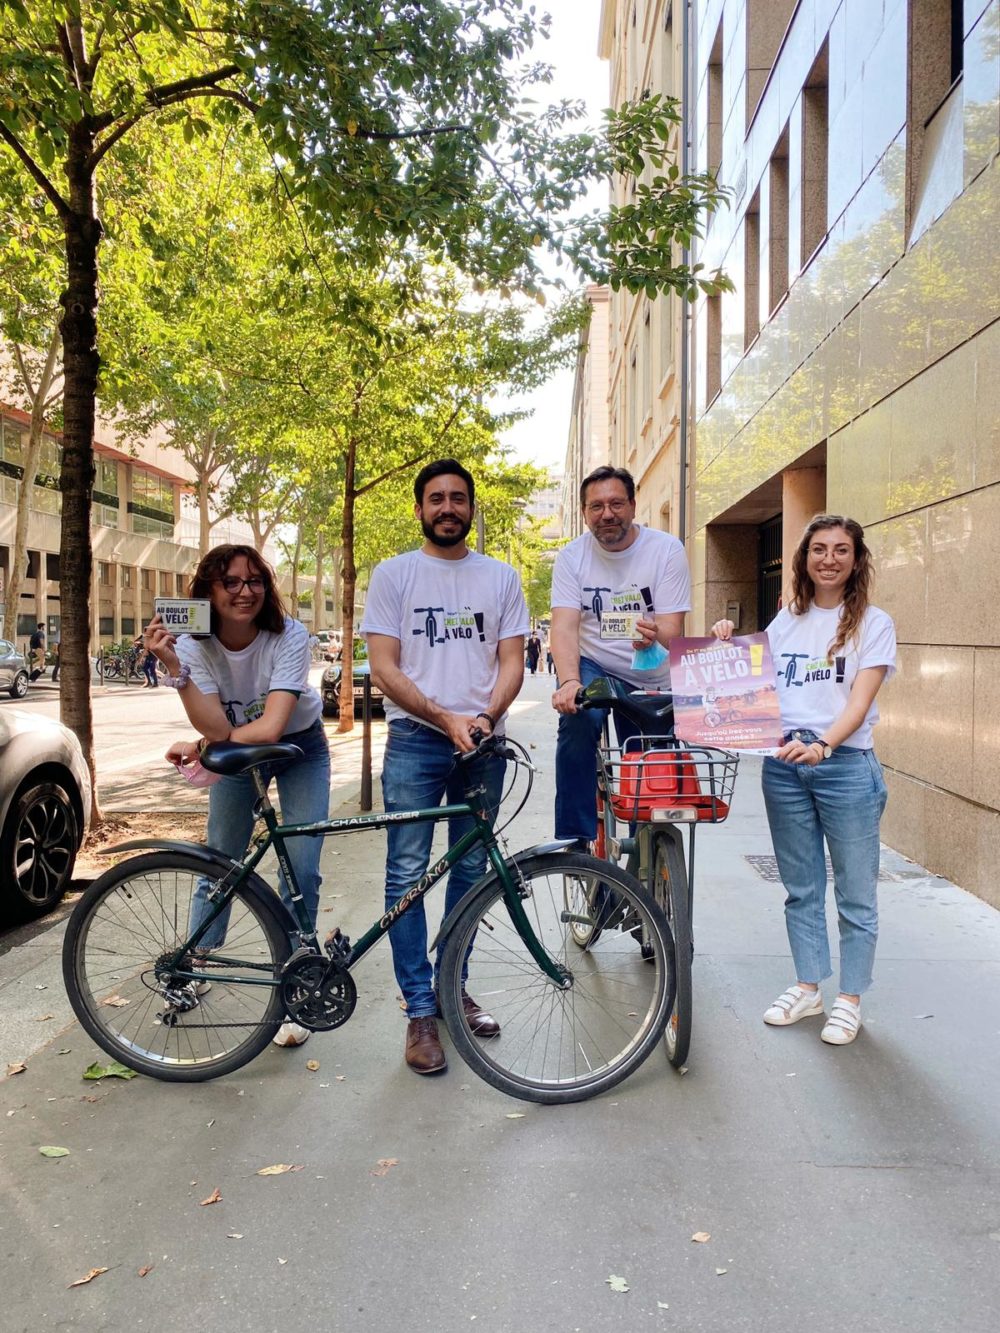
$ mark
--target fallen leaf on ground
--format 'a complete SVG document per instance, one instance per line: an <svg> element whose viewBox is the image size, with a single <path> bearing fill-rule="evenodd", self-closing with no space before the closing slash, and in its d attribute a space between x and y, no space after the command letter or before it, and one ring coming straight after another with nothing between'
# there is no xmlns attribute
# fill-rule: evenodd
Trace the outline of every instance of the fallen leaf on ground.
<svg viewBox="0 0 1000 1333"><path fill-rule="evenodd" d="M206 1206L218 1203L222 1200L220 1189L216 1187L210 1196L200 1202L200 1206Z"/></svg>
<svg viewBox="0 0 1000 1333"><path fill-rule="evenodd" d="M96 1103L104 1099L96 1095L83 1095L80 1100L90 1103Z"/></svg>
<svg viewBox="0 0 1000 1333"><path fill-rule="evenodd" d="M36 1017L33 1021L39 1022L43 1022L48 1021L54 1019L55 1015L50 1013L47 1013Z"/></svg>
<svg viewBox="0 0 1000 1333"><path fill-rule="evenodd" d="M320 1061L312 1059L306 1062L306 1067L308 1071L317 1071L320 1067Z"/></svg>
<svg viewBox="0 0 1000 1333"><path fill-rule="evenodd" d="M525 1118L525 1113L515 1112L505 1114L507 1119L514 1119Z"/></svg>
<svg viewBox="0 0 1000 1333"><path fill-rule="evenodd" d="M669 1309L669 1304L663 1302L657 1301L657 1308L662 1309Z"/></svg>
<svg viewBox="0 0 1000 1333"><path fill-rule="evenodd" d="M398 1159L379 1159L376 1167L370 1173L376 1176L383 1177L387 1175L389 1170L394 1166L398 1164Z"/></svg>
<svg viewBox="0 0 1000 1333"><path fill-rule="evenodd" d="M280 1258L279 1256L278 1261L279 1265L286 1265L288 1261L286 1258Z"/></svg>
<svg viewBox="0 0 1000 1333"><path fill-rule="evenodd" d="M244 1238L244 1233L227 1233L227 1238L234 1239L240 1239Z"/></svg>
<svg viewBox="0 0 1000 1333"><path fill-rule="evenodd" d="M130 1000L121 997L118 993L114 993L100 1000L100 1005L111 1007L124 1007L130 1004Z"/></svg>
<svg viewBox="0 0 1000 1333"><path fill-rule="evenodd" d="M717 1267L715 1271L718 1276L724 1275L728 1272L728 1268L721 1268Z"/></svg>
<svg viewBox="0 0 1000 1333"><path fill-rule="evenodd" d="M26 1062L15 1062L13 1063L8 1063L6 1067L6 1072L7 1076L13 1076L25 1072L27 1068Z"/></svg>
<svg viewBox="0 0 1000 1333"><path fill-rule="evenodd" d="M931 1013L924 1013L914 1016L918 1019L929 1019L935 1016Z"/></svg>
<svg viewBox="0 0 1000 1333"><path fill-rule="evenodd" d="M58 1158L70 1155L70 1150L64 1147L47 1145L39 1147L39 1154L49 1158Z"/></svg>
<svg viewBox="0 0 1000 1333"><path fill-rule="evenodd" d="M153 1270L154 1265L150 1264L142 1267L138 1270L138 1277L144 1277Z"/></svg>
<svg viewBox="0 0 1000 1333"><path fill-rule="evenodd" d="M622 1276L611 1274L605 1281L613 1292L622 1293L628 1292L630 1289L626 1280Z"/></svg>
<svg viewBox="0 0 1000 1333"><path fill-rule="evenodd" d="M261 1176L274 1176L291 1172L300 1171L304 1168L300 1165L286 1164L275 1164L260 1169L255 1173Z"/></svg>
<svg viewBox="0 0 1000 1333"><path fill-rule="evenodd" d="M131 1079L136 1077L136 1072L117 1061L113 1061L106 1065L95 1062L88 1066L81 1077L90 1080L98 1080L108 1077L115 1077L125 1079Z"/></svg>
<svg viewBox="0 0 1000 1333"><path fill-rule="evenodd" d="M35 986L35 990L42 991L48 988L46 984L36 984Z"/></svg>
<svg viewBox="0 0 1000 1333"><path fill-rule="evenodd" d="M86 1275L70 1283L68 1289L89 1283L97 1277L108 1271L107 1267L94 1267Z"/></svg>
<svg viewBox="0 0 1000 1333"><path fill-rule="evenodd" d="M698 1243L707 1243L711 1238L710 1233L700 1231L693 1234L691 1238L692 1241Z"/></svg>
<svg viewBox="0 0 1000 1333"><path fill-rule="evenodd" d="M62 1056L71 1053L71 1048L61 1048L56 1051L56 1055Z"/></svg>

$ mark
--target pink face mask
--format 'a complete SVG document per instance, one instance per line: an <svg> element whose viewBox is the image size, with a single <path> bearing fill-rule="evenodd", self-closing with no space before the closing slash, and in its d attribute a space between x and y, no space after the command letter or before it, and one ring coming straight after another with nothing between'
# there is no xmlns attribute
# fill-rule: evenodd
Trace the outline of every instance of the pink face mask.
<svg viewBox="0 0 1000 1333"><path fill-rule="evenodd" d="M172 759L171 762L188 784L194 787L207 787L219 781L222 775L206 770L198 759L183 765L179 759Z"/></svg>

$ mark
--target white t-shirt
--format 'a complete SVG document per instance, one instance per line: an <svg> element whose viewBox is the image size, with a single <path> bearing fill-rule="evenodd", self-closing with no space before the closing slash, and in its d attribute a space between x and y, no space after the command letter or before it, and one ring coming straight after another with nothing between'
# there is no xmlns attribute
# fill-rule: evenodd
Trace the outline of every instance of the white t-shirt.
<svg viewBox="0 0 1000 1333"><path fill-rule="evenodd" d="M644 672L632 670L632 634L622 622L622 615L648 615L690 611L691 607L690 574L683 546L674 535L641 526L635 541L625 550L614 552L604 550L588 530L561 550L554 561L552 585L552 607L580 610L580 653L623 680L638 685L669 686L669 664L665 661L659 670Z"/></svg>
<svg viewBox="0 0 1000 1333"><path fill-rule="evenodd" d="M175 647L179 660L190 667L192 681L203 694L217 694L231 726L235 727L257 720L263 713L268 693L274 690L290 691L298 696L295 708L285 729L285 735L305 730L321 715L322 704L318 692L309 683L310 654L307 629L302 623L286 617L282 634L261 630L247 648L236 651L227 650L215 636L205 639L196 639L186 634L178 637Z"/></svg>
<svg viewBox="0 0 1000 1333"><path fill-rule="evenodd" d="M360 631L364 635L383 634L400 640L400 669L426 697L449 711L472 716L487 708L499 672L498 643L503 639L527 635L529 628L528 612L518 576L509 565L470 550L460 561L434 557L417 549L378 564L370 581ZM386 711L388 719L414 717L387 696Z"/></svg>
<svg viewBox="0 0 1000 1333"><path fill-rule="evenodd" d="M828 648L836 636L842 608L819 608L814 603L803 616L783 608L768 627L767 633L776 673L783 730L809 729L822 736L845 708L858 671L877 666L888 667L886 680L895 673L896 651L895 626L886 612L869 606L856 639L850 641L832 663L827 660ZM872 748L872 729L880 714L874 699L861 726L841 743L852 747L865 749Z"/></svg>

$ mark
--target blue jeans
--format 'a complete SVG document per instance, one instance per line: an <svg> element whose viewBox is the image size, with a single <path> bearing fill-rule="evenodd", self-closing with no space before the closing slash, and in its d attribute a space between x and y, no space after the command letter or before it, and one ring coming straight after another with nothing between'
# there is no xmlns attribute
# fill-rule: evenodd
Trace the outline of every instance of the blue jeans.
<svg viewBox="0 0 1000 1333"><path fill-rule="evenodd" d="M309 729L283 736L281 742L297 744L303 751L303 757L290 763L262 765L262 773L267 783L276 778L283 823L311 823L327 819L329 812L330 788L330 755L323 726L318 719ZM209 790L208 845L234 858L241 858L249 845L254 823L253 807L256 796L250 774L225 776ZM311 924L315 928L321 880L319 869L323 838L303 836L289 839L285 848ZM193 898L190 927L192 931L210 914L209 881L200 881ZM224 942L229 919L228 907L219 916L199 942L199 949L219 949ZM279 872L281 897L297 921L288 888Z"/></svg>
<svg viewBox="0 0 1000 1333"><path fill-rule="evenodd" d="M456 767L452 742L444 735L409 718L390 721L381 777L386 812L431 808L443 803L456 804L466 801L465 787L485 786L485 793L473 799L474 808L484 809L491 826L496 820L507 762L499 756L490 756ZM441 949L432 968L429 958L425 907L422 899L411 906L389 930L396 979L406 1004L408 1020L436 1014L435 988ZM427 822L388 826L385 903L388 911L425 873L429 862L435 823ZM486 869L486 852L478 845L457 863L449 872L444 911L446 916ZM474 825L470 816L449 819L448 844L451 848Z"/></svg>
<svg viewBox="0 0 1000 1333"><path fill-rule="evenodd" d="M555 837L559 838L593 840L597 831L596 799L597 793L596 757L605 710L587 709L559 716L556 753ZM613 676L592 660L581 656L579 671L583 687L602 676L619 683L626 689L635 688ZM616 713L614 723L619 745L624 747L628 739L639 733L639 727Z"/></svg>
<svg viewBox="0 0 1000 1333"><path fill-rule="evenodd" d="M785 906L786 927L798 981L818 983L832 974L825 910L826 882L824 839L829 847L839 921L840 947L840 993L861 995L870 987L878 931L877 886L879 863L879 824L887 793L880 766L873 751L841 746L826 760L814 766L792 764L767 757L763 763L762 785L769 825L780 874L787 894Z"/></svg>

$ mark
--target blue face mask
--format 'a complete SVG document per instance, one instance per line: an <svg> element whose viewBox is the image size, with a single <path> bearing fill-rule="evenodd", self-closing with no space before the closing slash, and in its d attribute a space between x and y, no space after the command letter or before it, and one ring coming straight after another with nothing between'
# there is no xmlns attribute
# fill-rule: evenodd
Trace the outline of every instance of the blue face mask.
<svg viewBox="0 0 1000 1333"><path fill-rule="evenodd" d="M636 671L653 671L660 667L669 657L668 651L658 642L654 642L643 647L633 649L632 664L632 669Z"/></svg>

